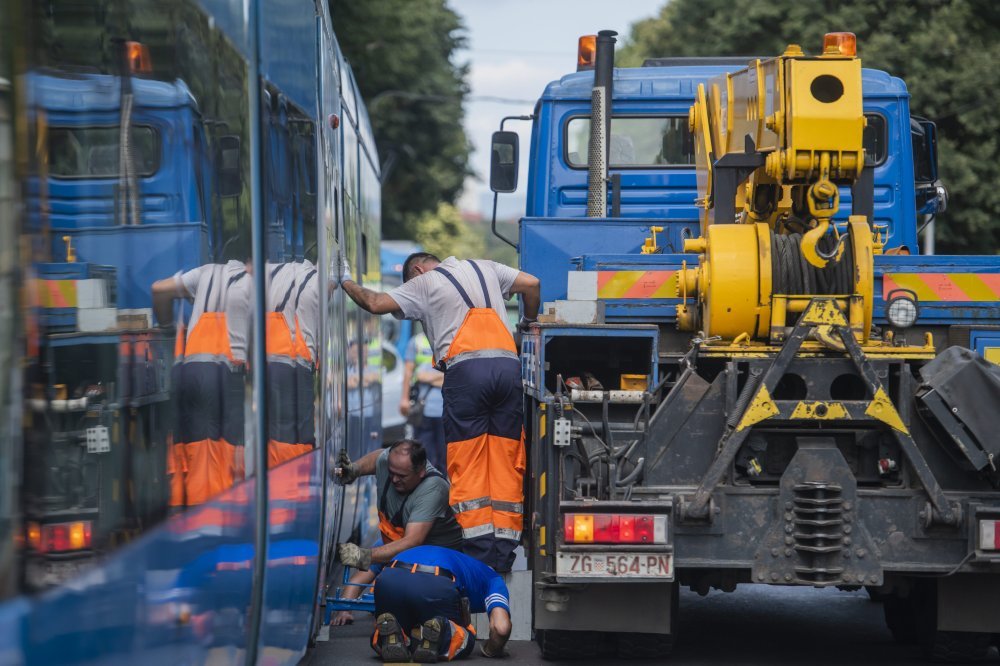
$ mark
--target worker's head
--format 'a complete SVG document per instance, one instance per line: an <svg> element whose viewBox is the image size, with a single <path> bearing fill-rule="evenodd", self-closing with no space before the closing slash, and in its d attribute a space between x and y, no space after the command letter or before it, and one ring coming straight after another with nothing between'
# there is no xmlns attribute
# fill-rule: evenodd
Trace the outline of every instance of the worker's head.
<svg viewBox="0 0 1000 666"><path fill-rule="evenodd" d="M401 494L408 494L413 491L426 475L426 467L427 457L425 448L416 440L404 439L393 443L390 447L388 462L389 479L396 491Z"/></svg>
<svg viewBox="0 0 1000 666"><path fill-rule="evenodd" d="M440 264L440 260L435 255L425 252L415 252L408 256L403 265L402 277L404 282L436 268Z"/></svg>

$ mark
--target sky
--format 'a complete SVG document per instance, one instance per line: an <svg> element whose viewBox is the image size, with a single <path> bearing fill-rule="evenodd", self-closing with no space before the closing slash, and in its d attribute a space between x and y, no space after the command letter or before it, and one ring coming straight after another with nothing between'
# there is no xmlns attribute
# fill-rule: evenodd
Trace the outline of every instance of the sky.
<svg viewBox="0 0 1000 666"><path fill-rule="evenodd" d="M473 146L470 165L477 177L467 179L459 205L464 210L480 212L487 216L491 213L492 194L488 187L489 165L489 142L504 116L529 114L547 84L575 70L578 37L606 29L619 31L619 40L628 35L631 23L656 15L667 0L448 0L448 5L461 17L466 28L467 48L456 53L456 62L469 64L470 95L466 105L464 123L467 135ZM530 137L530 122L508 121L504 129L518 131L520 135L521 170L517 193L500 195L498 218L512 217L524 211L527 155Z"/></svg>

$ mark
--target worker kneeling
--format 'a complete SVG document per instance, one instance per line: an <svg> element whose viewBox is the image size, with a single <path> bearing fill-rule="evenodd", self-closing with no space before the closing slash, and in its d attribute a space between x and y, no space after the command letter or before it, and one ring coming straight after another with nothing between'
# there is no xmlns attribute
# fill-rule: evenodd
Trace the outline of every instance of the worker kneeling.
<svg viewBox="0 0 1000 666"><path fill-rule="evenodd" d="M382 540L371 549L348 543L338 546L338 557L345 565L358 569L351 577L351 585L344 593L346 599L357 598L365 585L374 579L374 573L367 571L371 565L388 563L403 550L425 544L457 549L462 545L461 531L448 501L450 485L443 475L427 461L426 451L419 442L404 439L394 443L386 449L372 452L353 463L342 450L335 473L345 483L350 483L360 476L376 475L379 524ZM341 611L331 621L335 626L350 623L354 620L350 611Z"/></svg>
<svg viewBox="0 0 1000 666"><path fill-rule="evenodd" d="M475 559L456 551L436 546L419 546L401 552L376 578L374 589L376 622L371 644L384 662L410 662L431 663L467 657L475 647L476 637L469 613L489 613L490 635L480 651L486 657L500 657L511 632L509 593L502 577L489 567Z"/></svg>

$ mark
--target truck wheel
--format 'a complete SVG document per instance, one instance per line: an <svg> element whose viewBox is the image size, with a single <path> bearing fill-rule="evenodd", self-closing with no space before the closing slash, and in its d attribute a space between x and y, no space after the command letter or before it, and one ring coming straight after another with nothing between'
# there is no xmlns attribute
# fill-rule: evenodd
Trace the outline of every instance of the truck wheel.
<svg viewBox="0 0 1000 666"><path fill-rule="evenodd" d="M674 635L668 634L629 633L617 633L617 654L623 659L658 659L666 657L672 652Z"/></svg>
<svg viewBox="0 0 1000 666"><path fill-rule="evenodd" d="M924 654L933 661L940 662L963 663L984 661L989 658L993 635L984 633L936 631L928 637L924 645Z"/></svg>
<svg viewBox="0 0 1000 666"><path fill-rule="evenodd" d="M600 644L601 636L599 632L591 632L545 629L537 629L534 634L544 659L549 660L572 660L587 659L597 657Z"/></svg>
<svg viewBox="0 0 1000 666"><path fill-rule="evenodd" d="M661 659L669 656L673 649L674 641L677 634L677 622L679 607L679 584L675 582L672 586L671 595L671 605L669 633L665 634L620 632L616 634L618 656L623 659Z"/></svg>
<svg viewBox="0 0 1000 666"><path fill-rule="evenodd" d="M916 634L924 654L930 661L940 662L965 663L982 661L988 658L992 644L992 635L988 633L943 631L937 629L937 592L934 581L923 580L914 588L912 600Z"/></svg>
<svg viewBox="0 0 1000 666"><path fill-rule="evenodd" d="M886 624L896 643L908 645L917 644L920 634L917 624L916 608L913 600L909 598L902 598L895 595L890 595L883 600L883 609Z"/></svg>

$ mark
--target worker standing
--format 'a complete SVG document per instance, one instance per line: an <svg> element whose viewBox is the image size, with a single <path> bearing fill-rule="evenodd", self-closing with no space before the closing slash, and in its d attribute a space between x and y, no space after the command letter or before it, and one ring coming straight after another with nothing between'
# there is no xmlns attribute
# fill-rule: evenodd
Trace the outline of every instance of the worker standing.
<svg viewBox="0 0 1000 666"><path fill-rule="evenodd" d="M183 326L178 326L174 379L178 396L178 410L175 434L172 488L170 505L176 508L201 504L244 478L244 407L246 363L251 317L251 281L244 262L231 260L223 264L208 264L155 282L152 287L154 310L160 325L173 324L173 305L176 298L193 300L192 314L186 333Z"/></svg>
<svg viewBox="0 0 1000 666"><path fill-rule="evenodd" d="M376 623L371 645L384 662L408 662L429 663L452 660L468 656L475 646L476 636L470 621L470 613L488 613L490 633L480 652L486 657L501 657L511 632L509 592L501 576L477 560L458 552L434 546L421 546L400 552L379 574L374 588Z"/></svg>
<svg viewBox="0 0 1000 666"><path fill-rule="evenodd" d="M426 252L410 254L403 266L404 283L389 294L369 290L355 283L345 262L342 267L342 287L351 298L368 312L421 321L445 377L442 389L444 402L443 421L447 444L448 475L452 483L450 501L463 532L463 551L499 571L510 571L523 526L523 476L525 468L521 368L513 338L505 320L505 300L515 293L523 296L523 315L517 327L523 331L536 318L539 305L539 282L536 277L492 261L449 258L443 261Z"/></svg>
<svg viewBox="0 0 1000 666"><path fill-rule="evenodd" d="M312 264L288 262L266 265L266 333L265 338L267 386L268 468L273 467L313 449L315 439L311 429L301 432L312 417L305 404L312 405L312 372L315 344L311 348L306 341L304 326L310 324L314 327L318 313L306 312L309 308L303 308L302 295L314 281L315 269L309 270ZM306 300L315 304L318 312L318 298L309 299L313 292L306 292Z"/></svg>
<svg viewBox="0 0 1000 666"><path fill-rule="evenodd" d="M442 390L444 375L434 367L433 349L425 333L421 332L411 338L407 345L404 361L403 396L400 405L400 412L408 418L408 423L413 426L412 438L420 442L427 451L428 457L432 464L439 469L446 470L446 442L443 423L443 401Z"/></svg>

